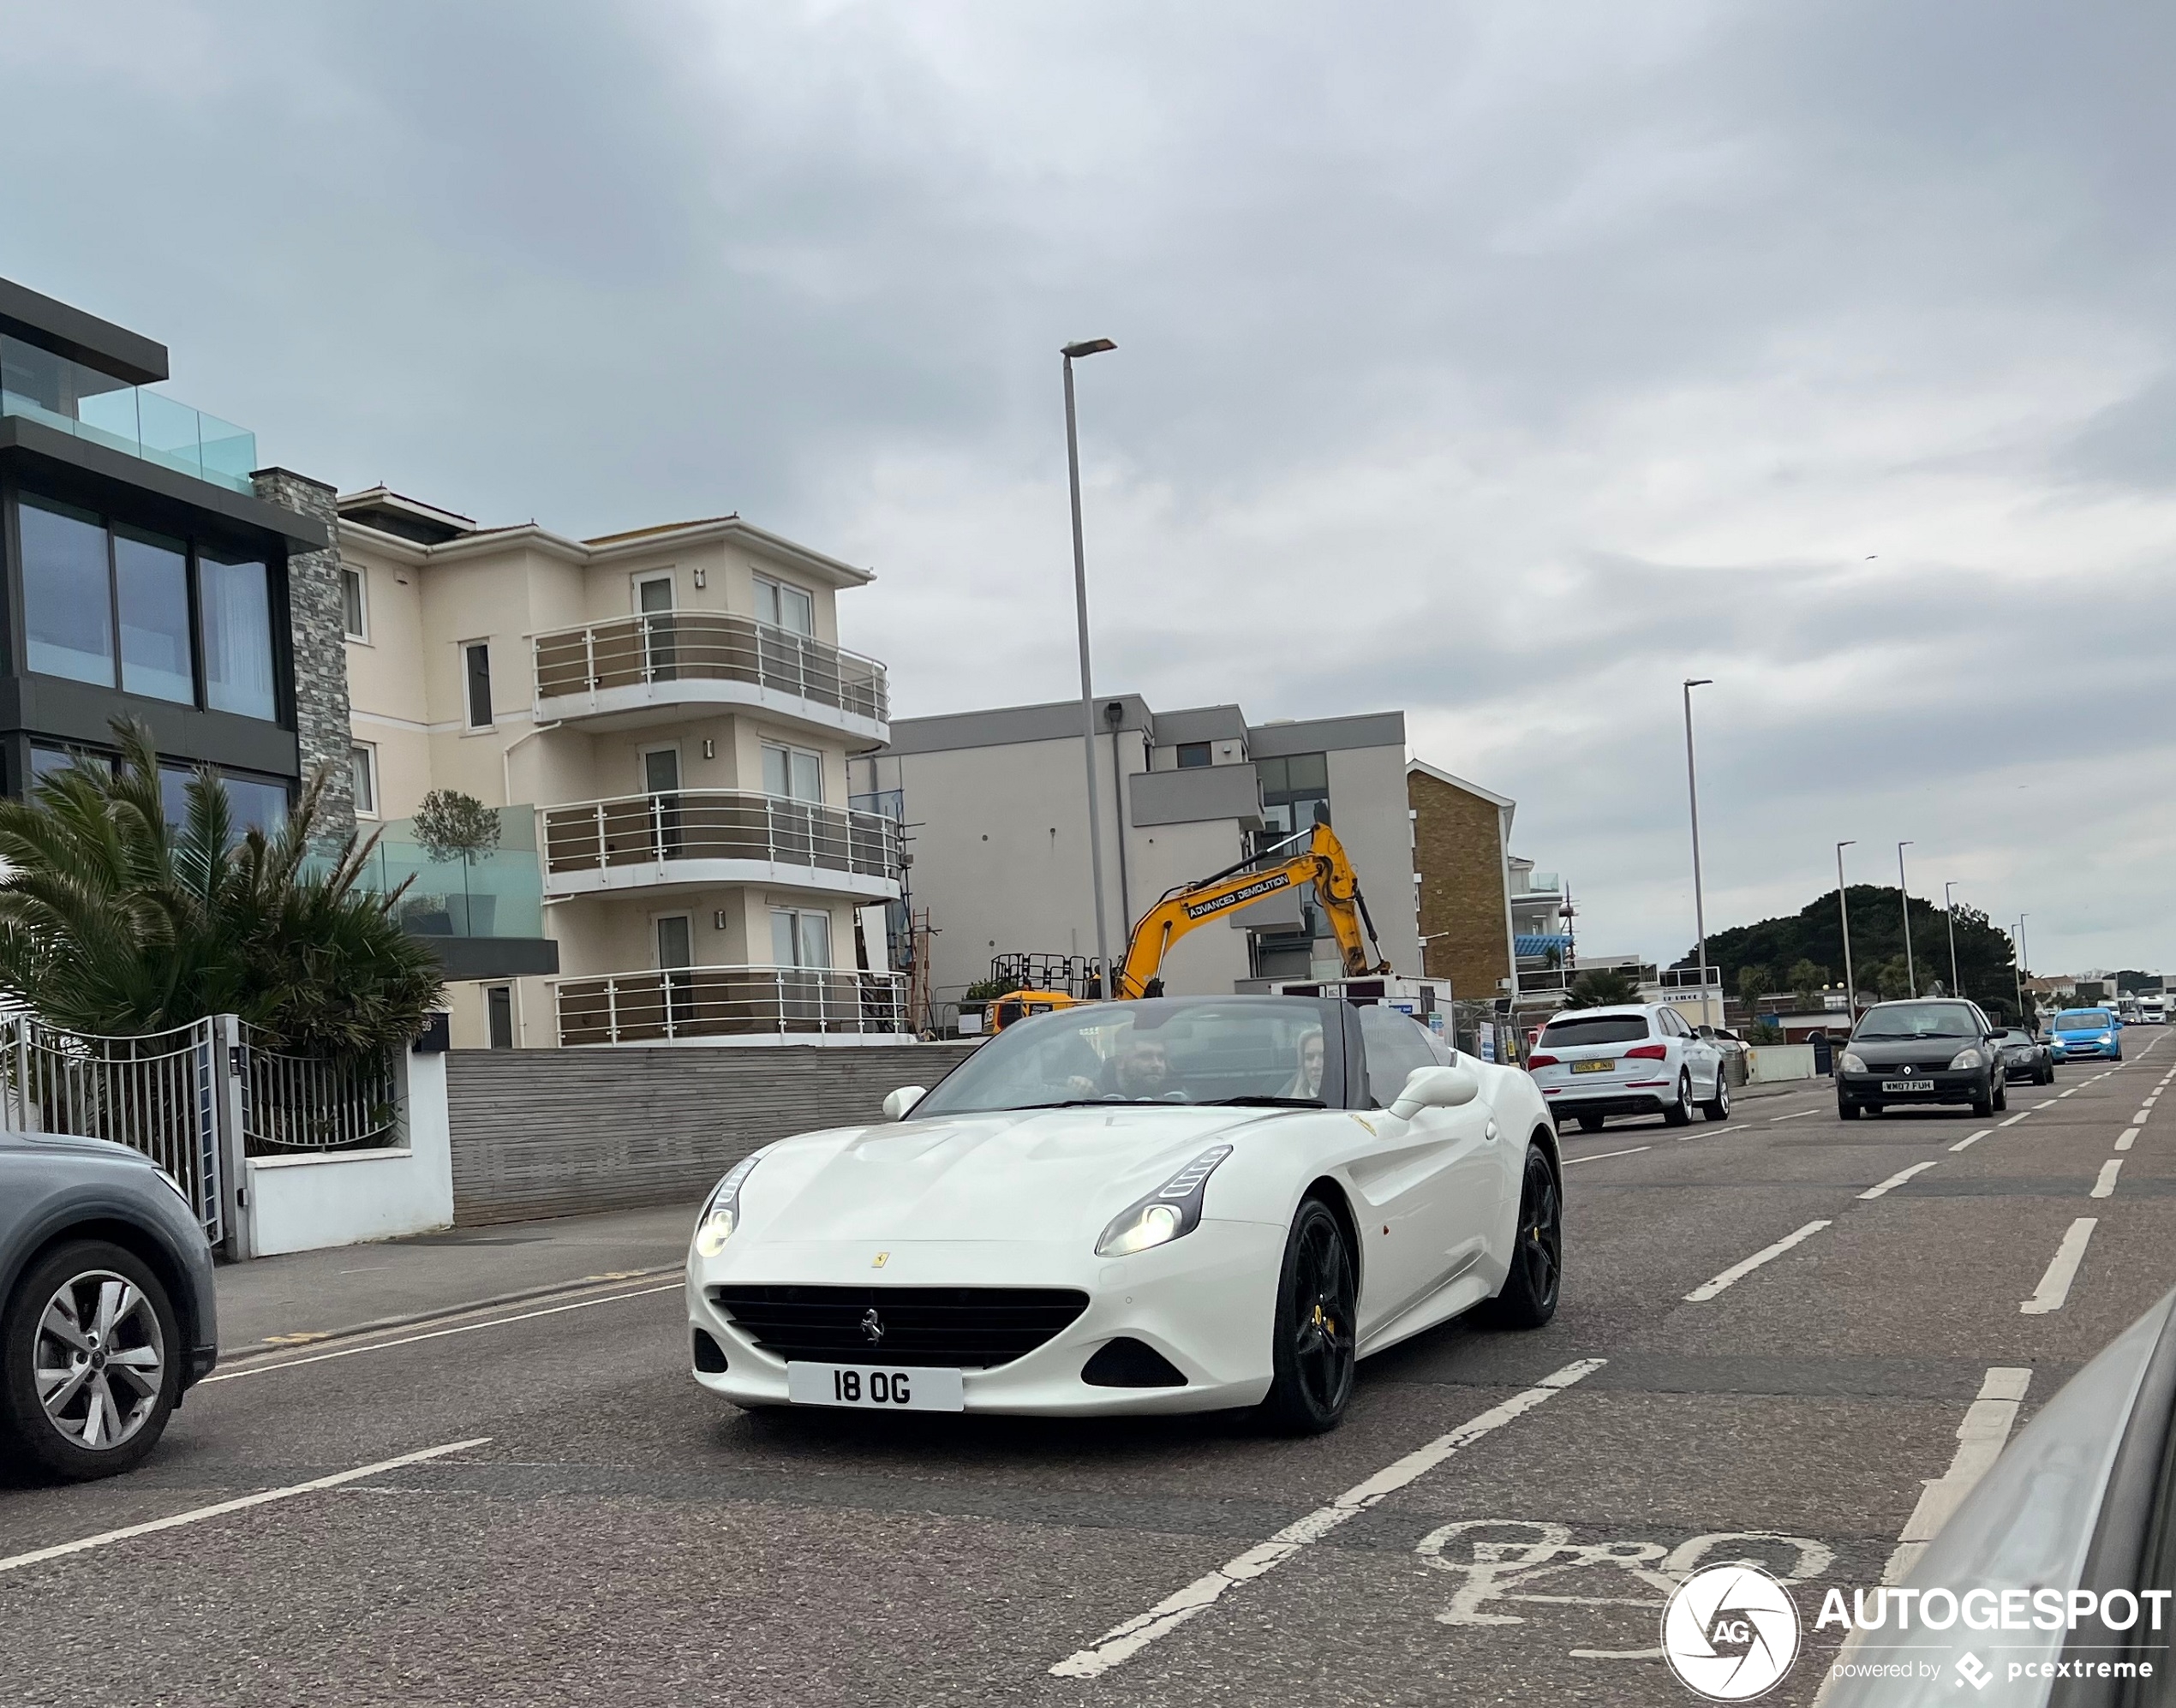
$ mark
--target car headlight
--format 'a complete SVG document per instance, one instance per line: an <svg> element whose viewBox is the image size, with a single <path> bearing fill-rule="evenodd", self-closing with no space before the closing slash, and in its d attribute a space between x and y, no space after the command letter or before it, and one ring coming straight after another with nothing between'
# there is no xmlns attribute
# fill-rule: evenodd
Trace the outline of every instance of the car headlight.
<svg viewBox="0 0 2176 1708"><path fill-rule="evenodd" d="M1234 1148L1222 1144L1205 1151L1156 1191L1124 1210L1107 1225L1097 1242L1097 1255L1106 1257L1129 1255L1165 1244L1192 1231L1200 1221L1207 1179Z"/></svg>
<svg viewBox="0 0 2176 1708"><path fill-rule="evenodd" d="M740 1219L739 1194L745 1181L768 1150L768 1146L743 1159L725 1176L708 1200L694 1234L694 1249L703 1257L715 1257L735 1232Z"/></svg>
<svg viewBox="0 0 2176 1708"><path fill-rule="evenodd" d="M1842 1057L1842 1066L1844 1072L1856 1073L1864 1073L1869 1070L1863 1060L1852 1052L1845 1051Z"/></svg>
<svg viewBox="0 0 2176 1708"><path fill-rule="evenodd" d="M1958 1053L1948 1065L1952 1070L1965 1070L1976 1068L1983 1065L1985 1060L1980 1049L1976 1047L1967 1047Z"/></svg>

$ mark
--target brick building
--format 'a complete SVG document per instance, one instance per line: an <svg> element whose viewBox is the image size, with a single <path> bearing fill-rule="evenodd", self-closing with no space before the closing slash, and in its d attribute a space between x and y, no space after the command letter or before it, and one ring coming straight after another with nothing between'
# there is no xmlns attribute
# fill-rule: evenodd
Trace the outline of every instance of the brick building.
<svg viewBox="0 0 2176 1708"><path fill-rule="evenodd" d="M1455 996L1460 1000L1489 1000L1506 993L1514 971L1509 845L1515 802L1420 760L1407 765L1408 802L1413 816L1414 866L1424 976L1450 979Z"/></svg>

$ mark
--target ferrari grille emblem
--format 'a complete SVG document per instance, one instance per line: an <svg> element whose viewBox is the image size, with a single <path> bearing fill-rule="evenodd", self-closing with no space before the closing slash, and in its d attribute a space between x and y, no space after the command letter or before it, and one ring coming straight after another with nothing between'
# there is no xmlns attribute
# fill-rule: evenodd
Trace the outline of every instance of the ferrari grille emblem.
<svg viewBox="0 0 2176 1708"><path fill-rule="evenodd" d="M888 1260L889 1251L880 1251L873 1257L871 1268L881 1269L884 1267Z"/></svg>
<svg viewBox="0 0 2176 1708"><path fill-rule="evenodd" d="M886 1329L877 1311L873 1307L866 1311L859 1325L866 1340L872 1345L878 1344L885 1335Z"/></svg>

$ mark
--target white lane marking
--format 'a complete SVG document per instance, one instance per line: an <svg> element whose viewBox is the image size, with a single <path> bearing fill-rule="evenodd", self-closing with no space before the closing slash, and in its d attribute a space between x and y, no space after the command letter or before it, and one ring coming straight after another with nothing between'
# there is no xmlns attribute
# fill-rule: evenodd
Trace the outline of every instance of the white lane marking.
<svg viewBox="0 0 2176 1708"><path fill-rule="evenodd" d="M1899 1582L1926 1546L1987 1470L1994 1463L2010 1433L2033 1373L2026 1367L1993 1367L1988 1371L1978 1396L1968 1410L1956 1434L1959 1445L1943 1478L1924 1484L1920 1499L1899 1535L1899 1544L1886 1565L1881 1580L1886 1585Z"/></svg>
<svg viewBox="0 0 2176 1708"><path fill-rule="evenodd" d="M2133 1124L2143 1126L2149 1119L2152 1112L2150 1108L2141 1108L2132 1117Z"/></svg>
<svg viewBox="0 0 2176 1708"><path fill-rule="evenodd" d="M1639 1153L1652 1150L1652 1146L1643 1145L1639 1147L1564 1159L1564 1166Z"/></svg>
<svg viewBox="0 0 2176 1708"><path fill-rule="evenodd" d="M2097 1221L2097 1218L2085 1217L2073 1220L2041 1278L2033 1297L2020 1304L2018 1310L2024 1314L2047 1314L2062 1309Z"/></svg>
<svg viewBox="0 0 2176 1708"><path fill-rule="evenodd" d="M491 1437L478 1437L416 1451L386 1460L281 1488L270 1490L0 1559L0 1571L8 1571L163 1531L187 1526L255 1507L340 1485L487 1444Z"/></svg>
<svg viewBox="0 0 2176 1708"><path fill-rule="evenodd" d="M1985 1129L1975 1132L1948 1148L1952 1153L1963 1150L1979 1140L1990 1135L1995 1129Z"/></svg>
<svg viewBox="0 0 2176 1708"><path fill-rule="evenodd" d="M2066 1098L2073 1095L2081 1087L2072 1087L2058 1094L2058 1099Z"/></svg>
<svg viewBox="0 0 2176 1708"><path fill-rule="evenodd" d="M667 1285L619 1293L428 1332L302 1357L214 1373L202 1379L199 1386L264 1374L525 1321L604 1304L684 1289L684 1281L676 1281Z"/></svg>
<svg viewBox="0 0 2176 1708"><path fill-rule="evenodd" d="M2115 1149L2119 1151L2126 1151L2131 1149L2139 1132L2139 1129L2134 1126L2126 1129L2118 1138L2115 1143Z"/></svg>
<svg viewBox="0 0 2176 1708"><path fill-rule="evenodd" d="M1229 1589L1263 1575L1351 1518L1368 1509L1488 1433L1510 1422L1602 1366L1605 1359L1589 1359L1569 1363L1532 1386L1408 1454L1277 1532L1275 1536L1175 1592L1152 1609L1111 1629L1092 1645L1050 1666L1051 1675L1093 1679L1113 1669L1213 1604Z"/></svg>
<svg viewBox="0 0 2176 1708"><path fill-rule="evenodd" d="M2027 1109L2010 1117L1997 1124L2000 1127L2006 1127L2022 1120L2034 1112L2030 1109Z"/></svg>
<svg viewBox="0 0 2176 1708"><path fill-rule="evenodd" d="M1931 1159L1911 1165L1857 1196L1862 1200L1877 1199L1920 1174L1937 1165L1938 1159Z"/></svg>
<svg viewBox="0 0 2176 1708"><path fill-rule="evenodd" d="M2118 1175L2123 1165L2123 1159L2119 1157L2109 1160L2103 1163L2095 1183L2089 1194L2093 1198L2106 1198L2111 1197L2115 1187Z"/></svg>
<svg viewBox="0 0 2176 1708"><path fill-rule="evenodd" d="M1679 1135L1679 1143L1699 1138L1723 1136L1731 1132L1743 1130L1750 1122L1738 1122L1717 1128L1690 1132Z"/></svg>
<svg viewBox="0 0 2176 1708"><path fill-rule="evenodd" d="M1821 1112L1817 1108L1769 1117L1771 1122L1781 1121L1802 1118Z"/></svg>
<svg viewBox="0 0 2176 1708"><path fill-rule="evenodd" d="M1832 1224L1829 1219L1813 1221L1757 1253L1727 1269L1684 1296L1686 1302L1706 1302L1749 1273L1785 1252L1814 1233Z"/></svg>

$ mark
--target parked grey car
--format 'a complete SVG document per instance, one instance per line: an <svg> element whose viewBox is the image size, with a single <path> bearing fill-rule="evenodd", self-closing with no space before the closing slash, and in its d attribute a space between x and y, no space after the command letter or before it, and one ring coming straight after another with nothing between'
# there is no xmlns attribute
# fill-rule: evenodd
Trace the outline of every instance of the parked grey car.
<svg viewBox="0 0 2176 1708"><path fill-rule="evenodd" d="M0 1456L17 1458L45 1475L74 1481L129 1470L152 1450L185 1389L210 1371L218 1357L212 1252L200 1224L175 1180L140 1152L100 1139L0 1131Z"/></svg>

